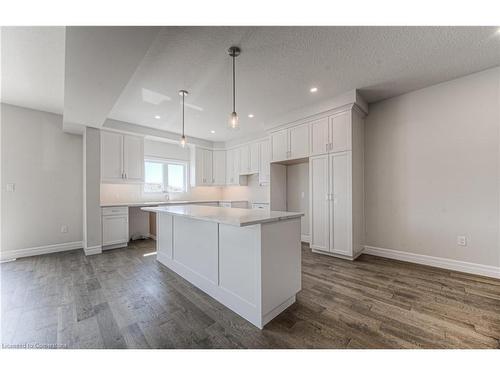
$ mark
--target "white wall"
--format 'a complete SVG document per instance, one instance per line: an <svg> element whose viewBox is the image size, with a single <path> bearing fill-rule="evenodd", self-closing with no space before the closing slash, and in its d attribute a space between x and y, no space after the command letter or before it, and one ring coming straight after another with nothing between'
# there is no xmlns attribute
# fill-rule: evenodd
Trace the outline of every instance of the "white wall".
<svg viewBox="0 0 500 375"><path fill-rule="evenodd" d="M301 218L301 234L304 236L309 236L309 162L287 166L287 211L298 212L302 212L306 215Z"/></svg>
<svg viewBox="0 0 500 375"><path fill-rule="evenodd" d="M1 122L2 132L1 148L2 198L1 212L2 252L78 241L82 241L82 164L83 166L82 137L62 132L62 116L10 105L2 104ZM7 183L15 183L15 192L7 192L6 188ZM61 225L68 225L68 233L61 233Z"/></svg>
<svg viewBox="0 0 500 375"><path fill-rule="evenodd" d="M370 246L493 266L500 266L499 233L499 192L500 67L423 89L371 105L366 124L365 153L365 180L366 242ZM467 235L468 247L456 246L457 235Z"/></svg>
<svg viewBox="0 0 500 375"><path fill-rule="evenodd" d="M227 200L245 200L251 203L269 203L269 185L261 186L259 183L257 174L247 176L247 186L228 186L222 188L222 199Z"/></svg>
<svg viewBox="0 0 500 375"><path fill-rule="evenodd" d="M149 194L143 193L143 184L101 184L101 188L100 197L101 203L112 203L135 202L153 201L164 200L164 194ZM183 148L176 144L149 140L145 140L144 149L145 157L154 157L189 161L190 153L188 148ZM191 187L188 182L188 191L184 193L169 193L170 200L218 200L222 199L222 189L219 187Z"/></svg>

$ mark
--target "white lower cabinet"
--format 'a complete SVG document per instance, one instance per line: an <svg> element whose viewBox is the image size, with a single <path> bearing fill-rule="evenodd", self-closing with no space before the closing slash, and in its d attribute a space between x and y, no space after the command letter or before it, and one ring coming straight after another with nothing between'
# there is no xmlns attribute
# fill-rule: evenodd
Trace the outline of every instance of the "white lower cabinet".
<svg viewBox="0 0 500 375"><path fill-rule="evenodd" d="M311 248L315 251L329 253L352 259L362 250L362 243L357 242L353 245L353 239L354 231L364 231L362 227L353 221L353 201L352 192L353 186L352 151L347 151L331 154L327 154L310 158L310 172L311 242ZM363 234L357 233L357 238L361 238ZM361 196L356 198L362 200Z"/></svg>
<svg viewBox="0 0 500 375"><path fill-rule="evenodd" d="M102 244L103 250L114 248L127 246L129 238L129 230L128 207L110 207L102 208Z"/></svg>

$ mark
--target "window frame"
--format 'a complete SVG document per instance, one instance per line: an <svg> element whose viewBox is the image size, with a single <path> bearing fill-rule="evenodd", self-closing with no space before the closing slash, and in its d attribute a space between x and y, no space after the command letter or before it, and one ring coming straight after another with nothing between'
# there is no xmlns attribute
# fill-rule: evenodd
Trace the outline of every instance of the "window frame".
<svg viewBox="0 0 500 375"><path fill-rule="evenodd" d="M154 157L146 156L144 159L144 168L146 169L146 162L158 163L162 163L163 175L163 185L164 189L160 192L149 192L145 191L145 187L147 183L145 179L141 193L149 195L159 194L182 193L188 192L189 184L188 178L189 174L188 170L189 166L188 161L184 160L174 159L170 159ZM172 191L168 190L168 165L180 165L184 167L183 172L184 170L183 183L184 186L182 191Z"/></svg>

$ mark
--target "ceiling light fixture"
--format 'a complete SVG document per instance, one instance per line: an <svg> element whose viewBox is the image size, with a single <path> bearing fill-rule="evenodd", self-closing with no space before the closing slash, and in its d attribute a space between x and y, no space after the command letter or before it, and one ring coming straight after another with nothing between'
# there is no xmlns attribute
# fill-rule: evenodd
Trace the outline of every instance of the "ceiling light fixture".
<svg viewBox="0 0 500 375"><path fill-rule="evenodd" d="M186 138L184 133L185 123L185 114L184 116L185 108L185 96L189 95L188 94L188 91L184 90L180 90L179 93L180 96L182 96L182 135L180 140L180 144L183 149L186 145Z"/></svg>
<svg viewBox="0 0 500 375"><path fill-rule="evenodd" d="M318 88L316 87L312 87L310 90L311 93L314 93L318 91Z"/></svg>
<svg viewBox="0 0 500 375"><path fill-rule="evenodd" d="M210 132L211 134L215 134L215 130L211 130Z"/></svg>
<svg viewBox="0 0 500 375"><path fill-rule="evenodd" d="M157 116L156 114L155 119L160 119L161 118L158 114Z"/></svg>
<svg viewBox="0 0 500 375"><path fill-rule="evenodd" d="M254 118L254 115L252 114L248 114L249 119L250 118Z"/></svg>
<svg viewBox="0 0 500 375"><path fill-rule="evenodd" d="M228 53L232 58L232 70L233 92L233 111L230 116L229 121L229 127L233 129L239 129L238 116L235 109L235 58L240 55L241 51L239 47L233 46L232 46L228 49Z"/></svg>

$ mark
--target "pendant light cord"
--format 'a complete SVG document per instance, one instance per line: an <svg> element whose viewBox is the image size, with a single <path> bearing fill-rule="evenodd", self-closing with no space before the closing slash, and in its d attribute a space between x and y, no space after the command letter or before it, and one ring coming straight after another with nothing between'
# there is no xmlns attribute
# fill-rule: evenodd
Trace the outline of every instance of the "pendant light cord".
<svg viewBox="0 0 500 375"><path fill-rule="evenodd" d="M182 96L182 135L184 138L184 107L185 107L184 103L185 93L183 93Z"/></svg>
<svg viewBox="0 0 500 375"><path fill-rule="evenodd" d="M234 50L232 54L233 62L233 112L235 112L235 54Z"/></svg>

